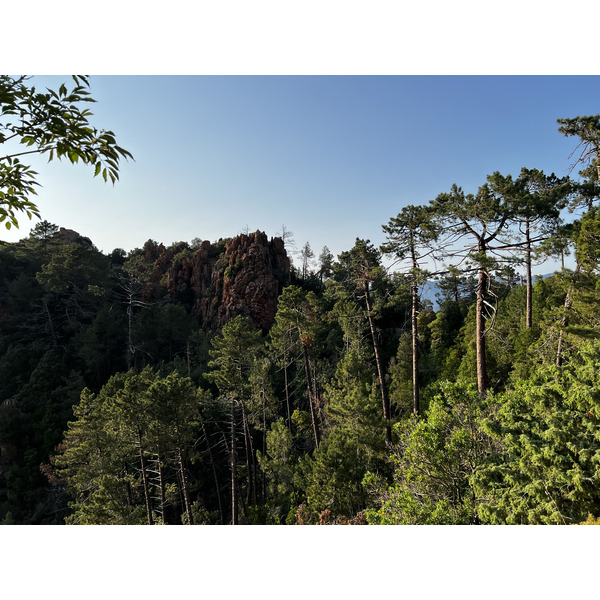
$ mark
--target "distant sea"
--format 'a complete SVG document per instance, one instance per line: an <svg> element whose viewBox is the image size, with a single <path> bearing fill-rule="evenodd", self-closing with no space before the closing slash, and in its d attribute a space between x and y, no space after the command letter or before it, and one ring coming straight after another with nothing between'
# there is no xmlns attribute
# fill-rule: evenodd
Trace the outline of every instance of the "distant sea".
<svg viewBox="0 0 600 600"><path fill-rule="evenodd" d="M439 308L439 303L436 295L439 291L436 280L428 280L420 290L420 296L421 300L428 300L432 302L433 308L436 312ZM534 274L534 281L536 277L541 277L544 279L555 274L553 273L547 273L542 275L538 274ZM523 281L525 281L525 277L523 275Z"/></svg>

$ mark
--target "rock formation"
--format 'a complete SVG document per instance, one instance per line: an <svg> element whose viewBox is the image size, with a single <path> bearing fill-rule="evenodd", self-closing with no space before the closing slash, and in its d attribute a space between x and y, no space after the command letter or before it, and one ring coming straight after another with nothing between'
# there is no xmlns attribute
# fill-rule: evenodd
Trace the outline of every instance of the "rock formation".
<svg viewBox="0 0 600 600"><path fill-rule="evenodd" d="M79 244L93 246L92 241L87 237L83 236L77 232L73 230L60 227L58 234L63 237L66 243L71 244L77 243Z"/></svg>
<svg viewBox="0 0 600 600"><path fill-rule="evenodd" d="M185 243L176 244L166 249L161 245L157 246L158 255L154 263L155 271L152 278L154 282L164 281L165 273L168 294L186 306L191 313L199 316L204 330L219 331L225 323L240 314L248 317L255 326L264 329L270 327L274 321L278 297L284 286L289 284L290 272L290 263L281 238L268 239L265 233L257 231L248 235L242 234L232 239L219 241L214 244L204 240L196 251L192 251Z"/></svg>

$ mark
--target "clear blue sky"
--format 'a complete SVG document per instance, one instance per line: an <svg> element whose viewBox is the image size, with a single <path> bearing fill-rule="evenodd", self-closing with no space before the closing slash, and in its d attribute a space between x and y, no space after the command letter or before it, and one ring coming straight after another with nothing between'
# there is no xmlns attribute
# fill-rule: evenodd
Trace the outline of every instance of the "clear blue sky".
<svg viewBox="0 0 600 600"><path fill-rule="evenodd" d="M577 142L558 133L556 118L600 113L600 76L91 76L94 124L115 131L118 143L132 152L136 162L122 163L121 180L113 188L82 165L34 160L41 186L37 200L43 218L86 235L105 253L119 246L129 251L149 238L166 243L233 236L247 227L274 236L283 224L292 231L298 248L308 241L317 255L325 244L336 255L352 246L357 235L378 244L384 241L381 226L408 204L424 204L455 183L472 192L494 171L517 175L523 166L563 175L569 171L569 156ZM2 239L13 241L27 235L31 224L22 217L20 232L1 232ZM38 86L56 86L68 77L35 77Z"/></svg>

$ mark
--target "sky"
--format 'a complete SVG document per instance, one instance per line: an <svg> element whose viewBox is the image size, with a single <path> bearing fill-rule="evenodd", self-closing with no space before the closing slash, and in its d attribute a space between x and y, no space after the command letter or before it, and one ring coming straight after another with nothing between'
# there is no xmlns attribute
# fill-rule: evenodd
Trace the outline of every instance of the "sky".
<svg viewBox="0 0 600 600"><path fill-rule="evenodd" d="M122 162L119 183L107 184L88 167L33 156L32 162L41 185L36 199L42 218L90 237L98 248L107 253L115 248L132 249L151 239L165 243L234 236L247 228L275 236L284 227L292 232L298 250L308 241L317 256L325 245L336 255L352 247L357 236L379 244L386 240L381 226L408 204L426 204L455 183L473 193L493 171L517 176L522 166L567 175L577 142L558 133L556 118L600 113L600 77L594 76L129 76L90 76L94 125L114 131L119 144L129 150L136 160ZM0 234L8 242L25 237L36 221L20 218L20 230ZM56 88L70 77L36 76L30 82L38 87Z"/></svg>

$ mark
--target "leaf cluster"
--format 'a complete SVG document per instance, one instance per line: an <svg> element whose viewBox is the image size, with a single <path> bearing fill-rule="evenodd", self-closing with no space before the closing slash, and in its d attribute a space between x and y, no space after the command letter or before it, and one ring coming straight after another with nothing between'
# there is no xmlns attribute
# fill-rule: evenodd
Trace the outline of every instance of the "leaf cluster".
<svg viewBox="0 0 600 600"><path fill-rule="evenodd" d="M63 83L57 91L50 89L40 91L30 84L28 76L14 77L2 75L0 79L0 146L7 149L0 152L0 222L4 222L7 229L18 226L17 212L24 212L28 217L39 216L39 210L30 197L36 194L37 174L30 166L21 162L21 157L32 154L46 155L49 161L65 158L74 164L80 161L94 169L94 176L101 175L104 181L110 180L113 184L119 179L119 163L122 158L133 158L131 153L117 144L115 134L109 130L96 128L91 123L92 112L83 106L96 101L90 96L88 77L73 77L74 85L70 89Z"/></svg>

